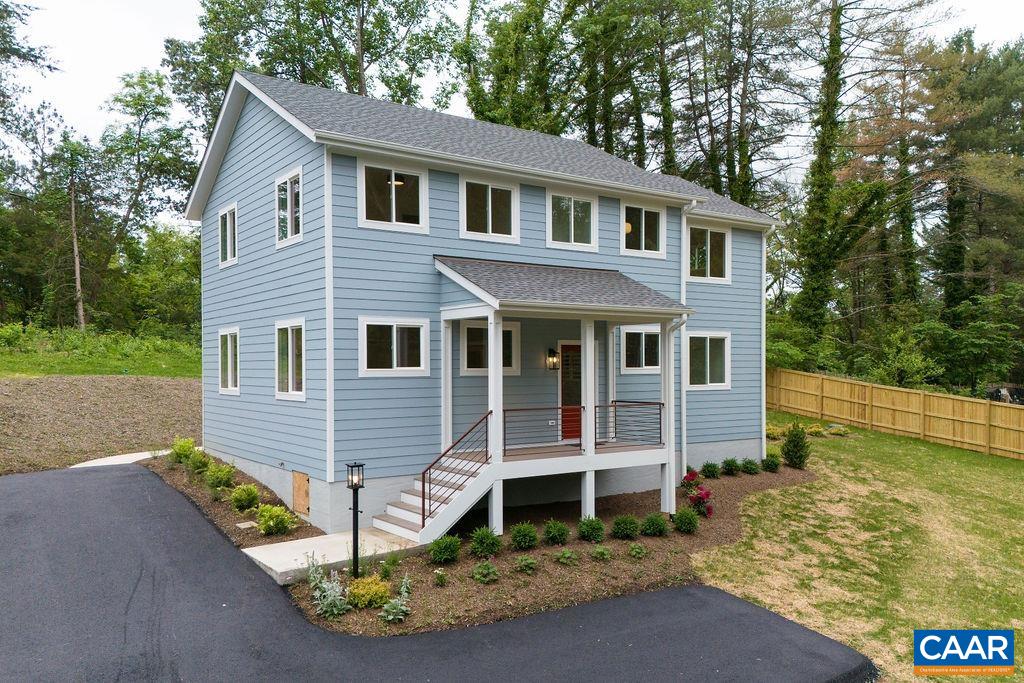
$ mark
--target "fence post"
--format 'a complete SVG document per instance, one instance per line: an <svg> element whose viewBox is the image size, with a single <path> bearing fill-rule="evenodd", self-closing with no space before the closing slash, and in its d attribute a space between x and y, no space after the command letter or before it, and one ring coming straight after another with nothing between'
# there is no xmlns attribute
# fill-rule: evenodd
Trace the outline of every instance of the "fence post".
<svg viewBox="0 0 1024 683"><path fill-rule="evenodd" d="M926 411L925 407L926 403L926 394L922 389L920 392L920 437L922 440L926 439L926 429L925 425L926 417Z"/></svg>
<svg viewBox="0 0 1024 683"><path fill-rule="evenodd" d="M823 419L824 384L824 376L819 375L818 388L818 406L817 411L819 420Z"/></svg>
<svg viewBox="0 0 1024 683"><path fill-rule="evenodd" d="M986 454L992 454L992 408L993 402L989 400L990 401L986 401L986 423L985 450Z"/></svg>
<svg viewBox="0 0 1024 683"><path fill-rule="evenodd" d="M868 429L873 431L874 423L873 419L874 397L873 398L874 391L874 384L867 384L867 415Z"/></svg>

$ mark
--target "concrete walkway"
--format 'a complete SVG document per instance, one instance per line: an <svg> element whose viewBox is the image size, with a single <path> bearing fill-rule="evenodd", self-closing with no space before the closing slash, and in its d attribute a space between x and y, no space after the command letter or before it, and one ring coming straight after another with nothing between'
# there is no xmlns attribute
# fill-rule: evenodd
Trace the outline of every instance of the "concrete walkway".
<svg viewBox="0 0 1024 683"><path fill-rule="evenodd" d="M130 464L139 462L153 457L165 455L169 450L165 449L154 451L138 452L98 458L71 465L70 468L84 468Z"/></svg>
<svg viewBox="0 0 1024 683"><path fill-rule="evenodd" d="M781 617L714 588L691 586L628 596L484 626L397 638L360 638L327 632L308 623L276 584L211 525L189 501L143 467L127 465L0 476L0 575L0 680L184 680L188 681L287 680L444 680L601 680L860 681L875 676L873 665L859 653Z"/></svg>

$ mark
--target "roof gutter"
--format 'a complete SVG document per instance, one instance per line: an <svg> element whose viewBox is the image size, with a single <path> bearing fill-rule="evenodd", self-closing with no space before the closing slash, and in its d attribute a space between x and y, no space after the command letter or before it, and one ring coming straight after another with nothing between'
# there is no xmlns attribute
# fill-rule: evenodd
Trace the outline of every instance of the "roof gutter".
<svg viewBox="0 0 1024 683"><path fill-rule="evenodd" d="M615 315L638 316L648 315L657 317L676 318L693 314L695 309L687 307L668 308L646 307L612 306L597 304L583 304L577 303L569 304L529 301L500 300L498 308L503 311L512 310L542 310L576 312L584 311L590 314L607 313Z"/></svg>

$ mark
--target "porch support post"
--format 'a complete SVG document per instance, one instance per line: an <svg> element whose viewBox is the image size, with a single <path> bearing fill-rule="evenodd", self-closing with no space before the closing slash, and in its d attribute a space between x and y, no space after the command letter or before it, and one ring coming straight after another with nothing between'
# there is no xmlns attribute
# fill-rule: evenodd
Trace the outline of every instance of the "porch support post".
<svg viewBox="0 0 1024 683"><path fill-rule="evenodd" d="M503 401L503 359L502 345L503 341L502 324L502 314L495 310L488 314L487 344L488 352L488 408L492 413L488 427L488 450L493 463L502 462L504 443L503 430L504 424ZM498 498L502 497L499 491Z"/></svg>
<svg viewBox="0 0 1024 683"><path fill-rule="evenodd" d="M491 529L496 535L503 535L503 479L496 479L492 485L490 493L489 506L489 525Z"/></svg>
<svg viewBox="0 0 1024 683"><path fill-rule="evenodd" d="M581 440L583 455L587 456L594 455L596 450L596 374L597 370L596 359L595 321L591 319L582 319L581 324L581 385L582 393Z"/></svg>
<svg viewBox="0 0 1024 683"><path fill-rule="evenodd" d="M442 451L451 446L452 438L452 320L443 320L442 325L442 358L441 369L442 375L441 379L442 395L441 428Z"/></svg>
<svg viewBox="0 0 1024 683"><path fill-rule="evenodd" d="M596 512L595 491L595 470L589 470L581 473L581 517L594 517Z"/></svg>
<svg viewBox="0 0 1024 683"><path fill-rule="evenodd" d="M675 439L674 431L675 424L674 358L675 354L674 343L675 331L671 322L662 322L660 336L661 386L661 400L663 407L661 412L662 424L662 439L666 455L666 461L661 467L662 483L661 508L664 513L675 513L675 483L677 481L676 468Z"/></svg>
<svg viewBox="0 0 1024 683"><path fill-rule="evenodd" d="M612 405L616 399L616 337L619 327L610 321L607 323L606 358L606 394L607 404ZM615 423L614 408L609 408L607 412L607 438L610 440L615 438Z"/></svg>

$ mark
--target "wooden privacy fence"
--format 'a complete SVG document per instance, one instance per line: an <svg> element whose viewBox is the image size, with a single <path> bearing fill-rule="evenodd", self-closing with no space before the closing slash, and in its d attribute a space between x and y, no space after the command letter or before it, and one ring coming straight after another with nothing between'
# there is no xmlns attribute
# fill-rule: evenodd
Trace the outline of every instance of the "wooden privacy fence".
<svg viewBox="0 0 1024 683"><path fill-rule="evenodd" d="M770 367L767 372L766 402L769 409L779 410L893 434L916 437L932 442L1024 460L1024 407L991 401L878 385L855 380Z"/></svg>

